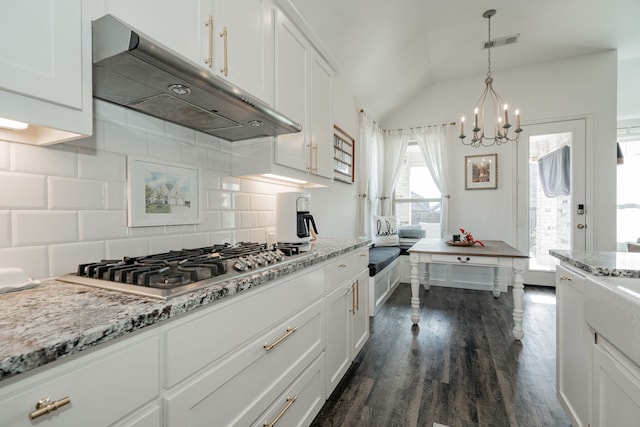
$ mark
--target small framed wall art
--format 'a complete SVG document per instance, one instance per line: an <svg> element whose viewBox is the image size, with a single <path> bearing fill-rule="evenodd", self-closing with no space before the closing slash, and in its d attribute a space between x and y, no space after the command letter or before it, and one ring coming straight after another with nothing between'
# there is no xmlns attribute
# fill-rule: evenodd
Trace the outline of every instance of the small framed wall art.
<svg viewBox="0 0 640 427"><path fill-rule="evenodd" d="M195 224L200 222L200 207L199 202L200 172L199 168L161 161L151 160L128 156L127 161L128 205L128 227L135 227L189 224Z"/></svg>
<svg viewBox="0 0 640 427"><path fill-rule="evenodd" d="M354 168L355 140L342 129L338 126L334 124L334 178L337 180L350 183L354 183Z"/></svg>
<svg viewBox="0 0 640 427"><path fill-rule="evenodd" d="M498 175L498 161L497 154L492 154L469 156L465 156L465 190L474 190L497 189Z"/></svg>

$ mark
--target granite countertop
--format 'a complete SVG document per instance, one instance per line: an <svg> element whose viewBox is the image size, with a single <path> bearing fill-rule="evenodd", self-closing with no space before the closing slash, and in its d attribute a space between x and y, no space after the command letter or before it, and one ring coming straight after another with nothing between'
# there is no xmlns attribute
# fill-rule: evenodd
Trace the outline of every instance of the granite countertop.
<svg viewBox="0 0 640 427"><path fill-rule="evenodd" d="M619 252L597 251L586 251L558 250L550 249L549 254L575 267L595 276L608 276L634 278L640 278L640 253Z"/></svg>
<svg viewBox="0 0 640 427"><path fill-rule="evenodd" d="M370 240L356 239L320 238L313 242L311 248L315 256L278 264L271 269L258 273L248 273L210 287L201 289L163 301L152 298L52 280L47 280L33 288L0 295L0 381L127 334L213 303L242 292L247 292L261 285L370 244Z"/></svg>

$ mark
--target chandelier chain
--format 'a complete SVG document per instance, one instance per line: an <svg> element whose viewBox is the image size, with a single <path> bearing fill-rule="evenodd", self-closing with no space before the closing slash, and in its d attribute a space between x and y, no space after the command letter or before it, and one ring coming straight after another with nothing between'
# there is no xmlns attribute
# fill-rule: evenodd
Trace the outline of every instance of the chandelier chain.
<svg viewBox="0 0 640 427"><path fill-rule="evenodd" d="M491 77L491 26L491 18L489 15L488 20L488 68L487 77Z"/></svg>

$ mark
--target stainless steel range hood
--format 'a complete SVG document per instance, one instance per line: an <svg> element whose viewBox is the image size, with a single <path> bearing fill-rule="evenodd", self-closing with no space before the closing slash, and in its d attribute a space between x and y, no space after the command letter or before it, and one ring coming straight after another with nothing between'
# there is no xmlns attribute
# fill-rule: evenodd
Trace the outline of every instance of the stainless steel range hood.
<svg viewBox="0 0 640 427"><path fill-rule="evenodd" d="M152 41L111 15L106 15L93 22L93 97L100 99L231 141L300 132L301 126L229 82L212 74L204 68Z"/></svg>

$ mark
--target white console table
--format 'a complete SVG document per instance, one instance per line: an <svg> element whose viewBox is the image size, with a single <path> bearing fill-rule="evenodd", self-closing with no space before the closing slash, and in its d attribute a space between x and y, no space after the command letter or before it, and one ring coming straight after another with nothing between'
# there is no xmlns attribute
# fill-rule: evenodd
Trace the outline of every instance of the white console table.
<svg viewBox="0 0 640 427"><path fill-rule="evenodd" d="M512 331L515 339L521 340L524 334L522 327L524 310L523 305L523 274L526 256L516 249L502 241L483 240L484 247L478 244L471 246L452 246L439 239L422 239L409 249L411 269L411 285L412 295L411 300L413 325L417 325L420 319L419 312L420 305L418 267L419 263L426 263L424 289L429 291L429 271L428 264L436 263L441 264L458 264L472 266L494 267L493 292L494 297L499 297L499 281L498 268L511 268L513 272L513 291L514 307L513 312L514 326Z"/></svg>

